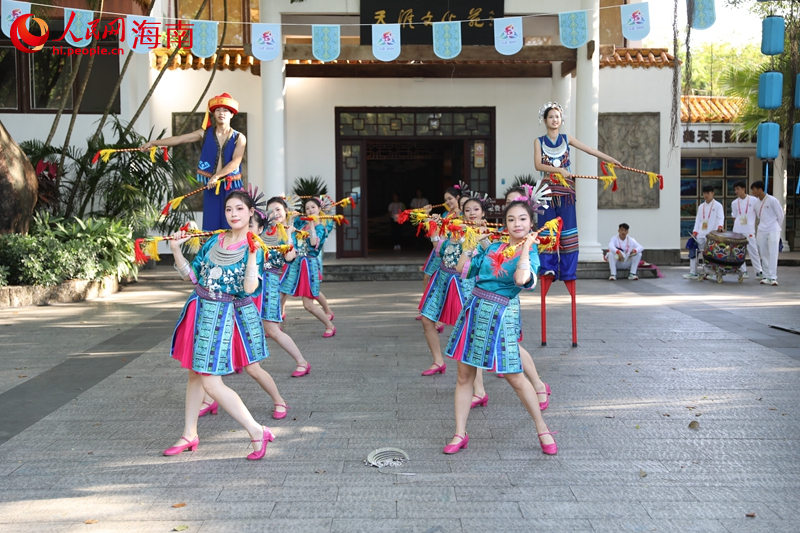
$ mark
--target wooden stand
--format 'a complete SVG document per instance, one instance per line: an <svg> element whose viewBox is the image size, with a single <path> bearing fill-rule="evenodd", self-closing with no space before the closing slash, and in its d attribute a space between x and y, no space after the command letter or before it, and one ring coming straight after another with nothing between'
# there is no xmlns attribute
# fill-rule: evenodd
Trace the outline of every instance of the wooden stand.
<svg viewBox="0 0 800 533"><path fill-rule="evenodd" d="M546 305L546 296L554 280L554 276L543 276L540 278L541 294L541 303L542 337L541 346L547 346ZM578 347L577 334L576 290L576 280L570 280L564 282L567 289L571 296L572 335L572 347Z"/></svg>

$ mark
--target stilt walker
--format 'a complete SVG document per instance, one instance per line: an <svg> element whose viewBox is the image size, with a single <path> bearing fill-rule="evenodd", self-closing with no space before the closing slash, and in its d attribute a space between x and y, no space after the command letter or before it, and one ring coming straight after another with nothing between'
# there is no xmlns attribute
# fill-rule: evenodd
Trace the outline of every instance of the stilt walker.
<svg viewBox="0 0 800 533"><path fill-rule="evenodd" d="M539 123L545 122L548 133L534 140L534 161L536 169L549 181L551 205L539 219L539 226L557 217L562 218L563 224L559 246L552 250L544 251L540 256L542 335L542 346L546 346L546 297L552 282L560 280L564 282L571 297L572 325L572 345L577 348L576 277L579 243L575 200L575 182L570 171L570 146L615 165L621 165L617 160L597 150L585 145L570 135L560 133L560 128L563 122L563 109L557 102L548 102L539 109Z"/></svg>

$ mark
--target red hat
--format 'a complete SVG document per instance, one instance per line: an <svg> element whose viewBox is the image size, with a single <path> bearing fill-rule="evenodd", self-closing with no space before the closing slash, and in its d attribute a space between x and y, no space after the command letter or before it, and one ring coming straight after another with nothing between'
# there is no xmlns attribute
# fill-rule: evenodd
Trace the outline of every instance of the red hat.
<svg viewBox="0 0 800 533"><path fill-rule="evenodd" d="M203 129L207 129L211 124L210 116L208 118L208 113L213 113L217 108L222 107L226 108L234 115L238 113L239 104L229 93L221 93L223 94L211 98L208 103L208 109L203 124Z"/></svg>

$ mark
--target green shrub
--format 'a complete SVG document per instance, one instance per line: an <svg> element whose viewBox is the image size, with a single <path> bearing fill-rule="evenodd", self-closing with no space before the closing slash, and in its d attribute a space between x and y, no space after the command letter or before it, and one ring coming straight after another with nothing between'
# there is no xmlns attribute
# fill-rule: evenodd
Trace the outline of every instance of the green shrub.
<svg viewBox="0 0 800 533"><path fill-rule="evenodd" d="M8 285L9 271L8 267L4 266L5 265L0 265L0 287L3 287Z"/></svg>

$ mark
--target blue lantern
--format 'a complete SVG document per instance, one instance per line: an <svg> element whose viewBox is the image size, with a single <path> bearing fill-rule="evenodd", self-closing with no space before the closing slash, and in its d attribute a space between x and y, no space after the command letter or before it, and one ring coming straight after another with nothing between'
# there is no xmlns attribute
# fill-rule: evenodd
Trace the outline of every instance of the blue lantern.
<svg viewBox="0 0 800 533"><path fill-rule="evenodd" d="M773 71L760 74L759 82L758 104L761 109L776 109L780 107L782 99L783 77L782 73Z"/></svg>
<svg viewBox="0 0 800 533"><path fill-rule="evenodd" d="M796 80L796 86L794 102L796 108L800 109L800 74L798 74Z"/></svg>
<svg viewBox="0 0 800 533"><path fill-rule="evenodd" d="M777 16L768 16L762 22L762 37L761 52L765 55L777 55L784 52L784 45L785 23L783 17Z"/></svg>
<svg viewBox="0 0 800 533"><path fill-rule="evenodd" d="M791 151L791 157L794 159L800 159L800 123L798 123L793 126L793 131Z"/></svg>
<svg viewBox="0 0 800 533"><path fill-rule="evenodd" d="M757 146L756 155L759 159L772 160L777 159L779 152L779 124L771 122L763 122L758 126L757 133Z"/></svg>

